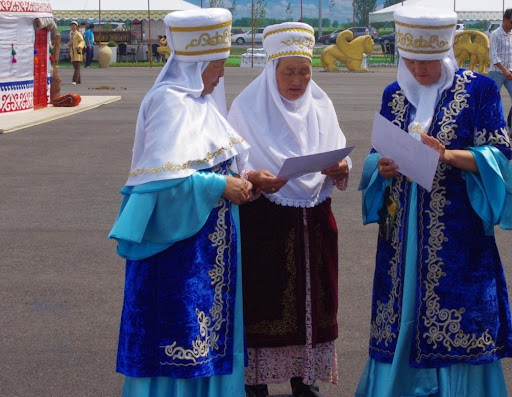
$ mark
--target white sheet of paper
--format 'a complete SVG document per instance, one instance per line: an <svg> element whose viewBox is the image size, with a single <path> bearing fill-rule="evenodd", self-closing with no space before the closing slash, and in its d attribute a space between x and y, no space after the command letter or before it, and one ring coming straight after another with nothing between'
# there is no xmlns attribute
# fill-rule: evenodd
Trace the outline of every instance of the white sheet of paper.
<svg viewBox="0 0 512 397"><path fill-rule="evenodd" d="M413 137L385 118L376 112L374 119L372 131L372 145L382 156L392 159L398 166L398 171L404 175L410 178L430 192L437 167L439 159L439 153Z"/></svg>
<svg viewBox="0 0 512 397"><path fill-rule="evenodd" d="M350 147L344 148L327 152L313 154L288 158L284 162L277 176L289 179L310 173L318 172L335 164L339 161L347 156L355 146Z"/></svg>

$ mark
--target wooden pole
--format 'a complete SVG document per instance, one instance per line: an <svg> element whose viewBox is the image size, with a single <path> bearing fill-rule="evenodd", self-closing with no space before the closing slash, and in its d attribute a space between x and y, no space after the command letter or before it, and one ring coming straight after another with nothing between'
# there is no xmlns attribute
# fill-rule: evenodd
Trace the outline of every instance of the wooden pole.
<svg viewBox="0 0 512 397"><path fill-rule="evenodd" d="M148 35L149 33L148 42L148 52L149 56L150 68L152 67L152 61L153 55L152 51L151 32L151 23L150 4L150 0L148 0Z"/></svg>
<svg viewBox="0 0 512 397"><path fill-rule="evenodd" d="M102 34L101 17L101 0L99 0L99 11L98 16L99 40L100 44L102 41Z"/></svg>
<svg viewBox="0 0 512 397"><path fill-rule="evenodd" d="M251 56L251 68L255 67L254 66L254 41L255 37L254 28L254 0L251 0L251 35L252 33L251 42L251 47L252 51Z"/></svg>
<svg viewBox="0 0 512 397"><path fill-rule="evenodd" d="M357 1L353 0L352 4L353 6L353 32L355 35L355 16L356 2Z"/></svg>
<svg viewBox="0 0 512 397"><path fill-rule="evenodd" d="M318 33L318 37L322 35L322 17L323 19L322 10L322 0L319 0L319 16Z"/></svg>
<svg viewBox="0 0 512 397"><path fill-rule="evenodd" d="M62 95L60 94L61 88L61 78L59 72L60 48L61 41L61 37L60 33L56 33L54 39L53 51L54 61L53 70L50 88L50 101L52 104L55 99Z"/></svg>

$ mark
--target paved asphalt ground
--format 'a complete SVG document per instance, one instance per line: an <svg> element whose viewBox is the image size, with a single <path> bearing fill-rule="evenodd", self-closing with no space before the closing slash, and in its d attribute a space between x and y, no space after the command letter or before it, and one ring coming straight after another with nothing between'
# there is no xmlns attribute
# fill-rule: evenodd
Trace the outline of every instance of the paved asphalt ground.
<svg viewBox="0 0 512 397"><path fill-rule="evenodd" d="M0 396L72 397L77 396L120 396L123 378L115 370L117 336L123 291L123 261L116 256L114 242L105 238L117 214L120 198L118 191L125 181L129 167L137 111L144 94L151 86L160 68L111 68L82 70L83 85L71 86L71 69L62 69L62 93L75 92L84 95L122 95L122 100L93 110L0 136L0 264ZM377 229L374 225L362 226L358 186L363 160L369 148L371 124L374 112L378 110L382 90L396 75L396 68L375 68L369 73L331 73L315 70L314 79L330 96L338 112L341 125L350 145L357 145L352 156L354 165L348 191L334 193L333 202L339 229L340 285L339 316L340 336L337 342L340 381L338 386L320 384L325 397L347 397L353 395L367 356L371 289ZM257 69L228 68L226 72L226 89L229 103L261 71ZM495 230L509 283L512 287L512 233ZM510 392L512 396L512 359L503 361ZM271 386L272 395L289 395L289 385Z"/></svg>

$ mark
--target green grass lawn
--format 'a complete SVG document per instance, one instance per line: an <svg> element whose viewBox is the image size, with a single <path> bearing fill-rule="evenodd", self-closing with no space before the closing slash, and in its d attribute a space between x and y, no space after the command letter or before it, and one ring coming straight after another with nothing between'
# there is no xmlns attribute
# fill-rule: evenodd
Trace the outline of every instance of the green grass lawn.
<svg viewBox="0 0 512 397"><path fill-rule="evenodd" d="M121 62L113 63L108 67L149 67L150 63L148 60L144 62ZM59 61L59 68L71 68L73 67L70 61ZM151 63L153 67L162 67L164 64L164 62L155 62ZM91 64L91 69L98 69L99 65L97 61L93 61ZM82 66L83 69L83 63Z"/></svg>
<svg viewBox="0 0 512 397"><path fill-rule="evenodd" d="M391 56L388 54L381 54L380 46L376 46L368 59L368 65L384 65L389 64L391 67L393 64ZM241 62L241 55L246 53L247 47L232 46L230 55L226 62L226 67L239 67ZM150 65L149 61L143 62L119 62L111 64L110 67L149 67ZM313 67L321 67L320 55L324 47L315 47L313 53L313 59L312 63ZM59 63L60 68L72 68L72 64L68 61L64 61ZM153 67L162 67L165 62L155 62L151 63ZM97 62L93 62L90 68L97 68L99 67Z"/></svg>

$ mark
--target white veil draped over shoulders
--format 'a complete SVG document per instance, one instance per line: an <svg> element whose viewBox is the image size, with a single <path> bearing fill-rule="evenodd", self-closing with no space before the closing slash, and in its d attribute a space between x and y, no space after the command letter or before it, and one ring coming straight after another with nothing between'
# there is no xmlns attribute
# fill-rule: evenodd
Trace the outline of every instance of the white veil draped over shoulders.
<svg viewBox="0 0 512 397"><path fill-rule="evenodd" d="M230 126L225 117L225 100L223 78L216 88L220 90L219 94L201 96L203 89L202 74L210 62L178 62L171 56L157 78L153 86L142 101L137 120L130 174L126 185L132 186L154 181L187 177L198 170L210 168L242 152L248 148L246 141Z"/></svg>
<svg viewBox="0 0 512 397"><path fill-rule="evenodd" d="M419 139L419 133L427 133L432 122L436 106L439 101L441 95L444 91L452 86L455 73L457 69L457 64L452 51L440 60L441 66L441 75L439 79L431 85L425 86L418 83L412 74L408 69L401 55L397 75L397 81L404 94L410 103L417 109L413 120L409 125L409 133Z"/></svg>
<svg viewBox="0 0 512 397"><path fill-rule="evenodd" d="M333 104L324 91L311 79L304 95L295 101L290 101L282 97L277 89L276 70L279 58L268 62L262 73L234 100L228 115L229 122L248 142L251 148L239 158L240 166L255 170L266 169L276 176L286 158L328 151L346 147L346 139L340 128ZM328 198L333 188L333 180L320 173L313 173L289 180L277 193L264 195L271 201L283 205L299 207L313 207Z"/></svg>

